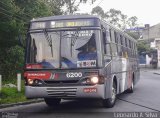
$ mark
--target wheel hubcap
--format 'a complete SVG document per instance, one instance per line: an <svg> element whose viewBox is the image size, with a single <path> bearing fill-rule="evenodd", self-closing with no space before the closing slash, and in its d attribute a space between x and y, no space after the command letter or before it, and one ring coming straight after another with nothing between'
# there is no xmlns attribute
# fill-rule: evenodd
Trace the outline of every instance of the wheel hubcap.
<svg viewBox="0 0 160 118"><path fill-rule="evenodd" d="M133 86L133 82L132 81L131 89L133 90L134 84Z"/></svg>
<svg viewBox="0 0 160 118"><path fill-rule="evenodd" d="M116 90L113 86L112 89L112 98L111 102L114 102L116 97Z"/></svg>

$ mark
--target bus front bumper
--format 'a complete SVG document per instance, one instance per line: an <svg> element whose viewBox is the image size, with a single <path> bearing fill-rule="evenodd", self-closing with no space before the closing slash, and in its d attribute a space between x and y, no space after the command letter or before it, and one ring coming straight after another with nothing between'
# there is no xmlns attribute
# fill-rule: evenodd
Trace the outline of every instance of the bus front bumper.
<svg viewBox="0 0 160 118"><path fill-rule="evenodd" d="M103 83L102 85L86 86L77 86L67 87L69 86L65 87L37 87L29 86L25 86L25 94L27 98L45 98L49 97L58 98L76 98L74 99L79 98L98 98L103 99L104 97L104 92L105 94L104 90L105 90Z"/></svg>

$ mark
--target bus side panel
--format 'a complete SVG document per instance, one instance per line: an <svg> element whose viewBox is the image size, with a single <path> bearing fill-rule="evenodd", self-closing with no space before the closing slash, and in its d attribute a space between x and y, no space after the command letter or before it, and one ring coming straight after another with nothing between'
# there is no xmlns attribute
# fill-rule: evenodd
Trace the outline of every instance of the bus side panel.
<svg viewBox="0 0 160 118"><path fill-rule="evenodd" d="M135 71L135 79L134 84L136 84L140 79L140 68L138 67Z"/></svg>
<svg viewBox="0 0 160 118"><path fill-rule="evenodd" d="M105 80L104 87L105 85L104 89L104 93L105 99L112 97L111 96L111 91L110 93L111 88L111 84L112 80L111 75L111 62L112 61L108 62L105 60L104 59L104 64L105 62L103 70L99 72L102 72L100 74L104 76Z"/></svg>

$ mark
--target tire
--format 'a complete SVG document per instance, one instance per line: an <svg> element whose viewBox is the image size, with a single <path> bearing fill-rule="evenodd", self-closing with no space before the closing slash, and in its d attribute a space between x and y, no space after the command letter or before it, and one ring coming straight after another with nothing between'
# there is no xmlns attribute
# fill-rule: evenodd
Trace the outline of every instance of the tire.
<svg viewBox="0 0 160 118"><path fill-rule="evenodd" d="M128 90L127 88L127 93L133 93L134 91L134 82L132 78L132 83L130 88Z"/></svg>
<svg viewBox="0 0 160 118"><path fill-rule="evenodd" d="M117 97L117 92L116 94L117 89L115 81L112 86L112 97L107 99L103 99L103 106L107 108L112 108L115 104Z"/></svg>
<svg viewBox="0 0 160 118"><path fill-rule="evenodd" d="M44 98L46 104L50 107L56 107L60 105L60 103L61 99L57 98Z"/></svg>

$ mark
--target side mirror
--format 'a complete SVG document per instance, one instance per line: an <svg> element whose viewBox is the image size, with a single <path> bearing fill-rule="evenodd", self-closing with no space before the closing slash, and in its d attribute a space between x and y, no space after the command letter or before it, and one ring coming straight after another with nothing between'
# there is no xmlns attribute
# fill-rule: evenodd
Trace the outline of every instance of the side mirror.
<svg viewBox="0 0 160 118"><path fill-rule="evenodd" d="M19 46L20 46L24 48L25 48L25 45L21 35L18 36Z"/></svg>

